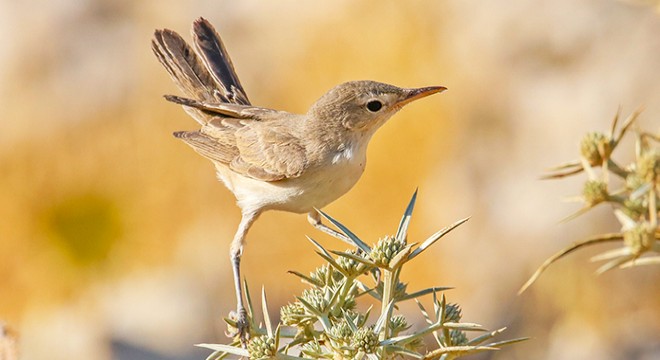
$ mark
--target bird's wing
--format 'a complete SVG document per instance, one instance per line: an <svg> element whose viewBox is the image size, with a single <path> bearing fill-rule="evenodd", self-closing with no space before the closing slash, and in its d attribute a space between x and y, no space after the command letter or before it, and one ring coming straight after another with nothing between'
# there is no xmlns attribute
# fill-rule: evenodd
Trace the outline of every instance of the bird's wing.
<svg viewBox="0 0 660 360"><path fill-rule="evenodd" d="M308 165L305 148L295 136L268 126L254 126L259 123L247 120L217 117L199 131L182 131L173 133L201 155L217 163L227 167L236 173L259 180L269 182L299 177Z"/></svg>
<svg viewBox="0 0 660 360"><path fill-rule="evenodd" d="M179 131L174 133L174 136L180 139L193 148L198 153L204 157L211 160L216 163L222 164L226 166L234 160L239 154L238 150L235 145L235 142L230 134L226 139L220 139L200 131Z"/></svg>
<svg viewBox="0 0 660 360"><path fill-rule="evenodd" d="M276 126L271 126L265 122L251 124L236 131L236 145L239 151L239 156L235 157L229 165L230 169L241 174L264 181L274 181L299 177L308 165L305 148L298 137L283 129Z"/></svg>
<svg viewBox="0 0 660 360"><path fill-rule="evenodd" d="M207 103L181 97L168 95L165 99L182 105L187 108L202 112L213 117L205 123L200 131L188 132L178 132L174 135L181 139L204 157L221 164L240 174L264 181L275 181L299 176L307 165L305 149L300 143L299 138L287 131L288 127L278 126L278 119L293 121L290 114L266 108L245 105L222 103Z"/></svg>

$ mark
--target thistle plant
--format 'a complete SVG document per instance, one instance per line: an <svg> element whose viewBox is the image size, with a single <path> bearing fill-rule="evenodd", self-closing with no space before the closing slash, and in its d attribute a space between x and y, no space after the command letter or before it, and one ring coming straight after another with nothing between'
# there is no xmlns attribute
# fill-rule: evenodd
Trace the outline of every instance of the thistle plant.
<svg viewBox="0 0 660 360"><path fill-rule="evenodd" d="M563 249L545 261L520 290L520 294L527 288L554 262L574 251L584 247L609 242L622 243L621 247L607 251L593 257L591 261L606 261L595 271L600 274L615 268L622 268L660 263L660 243L656 240L660 235L658 224L658 196L660 189L660 150L657 145L660 140L660 134L652 134L634 126L640 111L636 111L625 120L620 130L617 131L619 113L615 116L609 134L593 132L586 135L580 143L580 159L553 168L544 179L556 179L584 172L587 176L582 195L576 198L584 204L582 208L563 220L570 220L602 204L609 204L621 226L621 231L614 233L600 234L573 244ZM635 136L634 160L625 166L620 166L611 156L628 130L634 127ZM612 190L618 184L619 188Z"/></svg>
<svg viewBox="0 0 660 360"><path fill-rule="evenodd" d="M322 216L335 226L348 240L352 247L345 251L328 250L311 238L307 237L325 263L308 275L294 271L290 271L309 286L295 300L280 309L280 323L272 326L265 293L262 288L262 301L263 325L255 323L251 297L246 288L251 337L245 349L237 338L230 344L202 344L198 345L215 351L206 359L212 360L225 358L230 355L245 357L253 360L262 359L391 359L397 357L450 360L472 353L497 350L503 346L521 341L525 338L493 342L493 338L506 329L487 332L480 324L462 322L462 312L458 304L447 303L445 295L438 295L451 288L436 287L410 292L401 277L403 267L448 233L469 219L463 219L438 231L420 244L408 242L407 232L416 198L416 192L408 206L394 236L385 236L370 247L337 220L322 212ZM411 325L403 314L397 314L399 302L415 299L426 323L418 326ZM374 298L379 305L377 309L370 307L363 311L357 304L368 296ZM428 294L432 299L432 311L427 311L419 299ZM481 336L470 338L469 332L482 332ZM235 320L225 319L230 326L235 326ZM431 338L433 343L425 344Z"/></svg>

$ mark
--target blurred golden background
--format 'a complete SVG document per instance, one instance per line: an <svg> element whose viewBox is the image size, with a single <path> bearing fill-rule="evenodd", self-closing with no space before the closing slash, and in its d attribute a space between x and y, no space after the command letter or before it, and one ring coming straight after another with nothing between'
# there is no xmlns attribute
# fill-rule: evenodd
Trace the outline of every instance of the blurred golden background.
<svg viewBox="0 0 660 360"><path fill-rule="evenodd" d="M410 281L409 289L454 285L447 298L463 305L464 321L477 322L491 329L509 326L504 338L531 336L532 340L475 359L660 359L660 272L651 266L617 271L596 277L588 258L600 249L575 254L552 267L527 293L516 297L517 289L546 257L573 241L619 228L610 210L602 208L565 224L557 221L580 206L560 202L563 197L580 193L582 178L542 183L537 177L548 167L577 157L579 140L589 130L607 131L618 108L626 115L642 105L641 126L657 132L660 118L660 9L658 4L615 0L499 1L464 0L392 2L368 1L169 1L149 2L97 0L29 3L5 0L0 3L0 316L18 334L21 359L203 359L208 352L192 348L195 343L225 341L221 319L235 306L228 255L229 243L240 217L232 195L215 179L212 165L171 135L172 131L197 128L195 122L161 95L179 93L150 50L150 40L155 28L171 28L187 38L192 21L201 15L211 20L222 37L253 104L301 113L323 93L342 81L370 79L407 87L445 85L450 90L404 108L371 141L367 171L354 189L325 209L369 243L394 231L407 201L417 186L420 192L409 238L415 242L462 217L473 218L429 251L403 277ZM304 286L286 270L308 272L320 263L303 235L311 235L329 248L344 249L344 245L314 230L301 215L273 212L264 214L250 232L242 266L254 294L265 285L273 309L289 301ZM414 303L402 309L418 316ZM632 155L632 142L621 145Z"/></svg>

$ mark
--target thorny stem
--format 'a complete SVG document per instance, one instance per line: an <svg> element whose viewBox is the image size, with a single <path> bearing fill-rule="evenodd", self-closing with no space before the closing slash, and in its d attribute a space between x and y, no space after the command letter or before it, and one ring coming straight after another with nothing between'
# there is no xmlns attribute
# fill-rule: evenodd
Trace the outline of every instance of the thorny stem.
<svg viewBox="0 0 660 360"><path fill-rule="evenodd" d="M608 165L607 169L616 175L623 179L624 179L628 176L628 172L620 167L619 165L609 158L607 164Z"/></svg>
<svg viewBox="0 0 660 360"><path fill-rule="evenodd" d="M379 335L379 340L382 341L389 338L389 324L390 314L392 307L389 306L392 300L393 294L393 283L395 279L394 275L392 271L388 269L383 269L383 296L381 306L381 317L384 314L385 319L383 327Z"/></svg>
<svg viewBox="0 0 660 360"><path fill-rule="evenodd" d="M651 225L655 228L657 227L657 218L658 218L657 214L658 212L656 204L656 191L655 186L652 186L650 190L649 197L649 220Z"/></svg>

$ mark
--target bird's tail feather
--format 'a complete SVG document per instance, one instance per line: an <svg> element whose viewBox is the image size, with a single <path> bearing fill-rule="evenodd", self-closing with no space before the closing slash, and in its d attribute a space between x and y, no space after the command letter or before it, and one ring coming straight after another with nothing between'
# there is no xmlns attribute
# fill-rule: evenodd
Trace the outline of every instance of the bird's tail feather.
<svg viewBox="0 0 660 360"><path fill-rule="evenodd" d="M194 22L192 31L195 48L210 72L217 82L221 87L220 95L225 102L246 105L251 105L237 75L230 57L220 37L212 25L205 18L199 18Z"/></svg>
<svg viewBox="0 0 660 360"><path fill-rule="evenodd" d="M195 100L210 103L231 103L249 105L248 100L233 67L231 60L218 34L209 22L200 17L193 25L193 38L196 51L192 49L178 33L168 29L156 30L152 42L152 49L154 53L181 91ZM194 108L184 107L187 112L201 124L205 124L209 119L209 115Z"/></svg>

